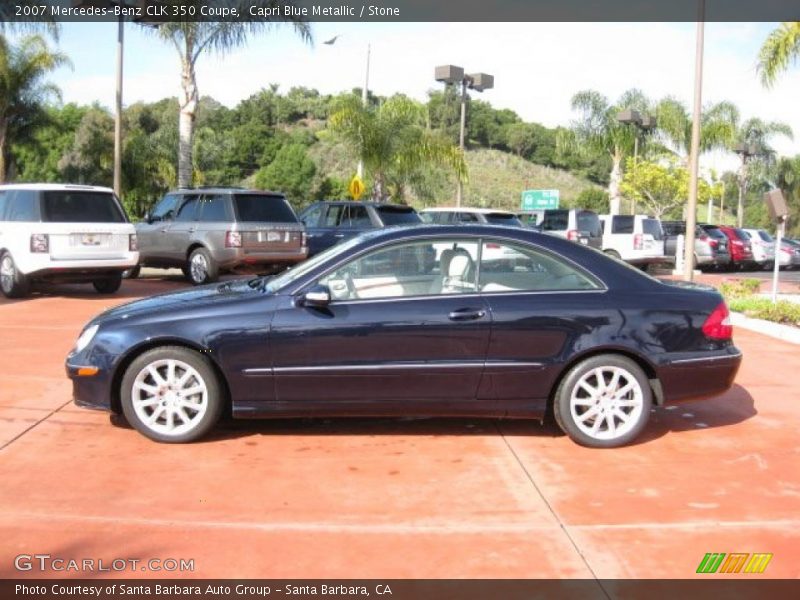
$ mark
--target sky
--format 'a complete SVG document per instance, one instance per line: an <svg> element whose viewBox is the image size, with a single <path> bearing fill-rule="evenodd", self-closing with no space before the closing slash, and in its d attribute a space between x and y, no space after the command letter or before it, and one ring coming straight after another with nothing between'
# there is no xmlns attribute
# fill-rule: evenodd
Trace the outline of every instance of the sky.
<svg viewBox="0 0 800 600"><path fill-rule="evenodd" d="M435 65L452 64L464 67L468 73L482 71L495 75L495 88L478 95L496 107L513 109L524 119L549 126L566 125L573 119L569 99L580 89L595 89L613 100L632 87L638 87L652 99L674 96L691 108L694 81L695 23L314 23L314 45L304 44L289 27L280 27L223 56L209 54L201 57L196 68L200 92L230 106L275 82L284 93L294 86L314 87L323 93L335 93L364 85L368 44L370 49L369 89L380 96L400 92L424 101L428 91L439 87L432 77ZM796 141L775 138L773 145L781 154L800 154L800 65L788 71L770 91L761 87L754 68L759 47L776 23L707 23L705 33L703 103L730 100L738 106L744 119L753 116L787 122L797 134ZM62 90L64 102L114 104L116 23L64 23L58 47L72 59L73 70L62 68L51 78ZM179 86L179 63L176 49L135 25L126 25L124 102L151 101L178 94ZM737 166L737 157L716 153L701 157L701 166L720 170ZM336 35L340 36L332 46L321 43Z"/></svg>

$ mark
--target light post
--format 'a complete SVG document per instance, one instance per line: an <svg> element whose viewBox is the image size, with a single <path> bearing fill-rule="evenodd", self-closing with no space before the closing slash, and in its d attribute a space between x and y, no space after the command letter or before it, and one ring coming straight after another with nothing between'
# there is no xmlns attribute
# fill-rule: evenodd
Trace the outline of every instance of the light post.
<svg viewBox="0 0 800 600"><path fill-rule="evenodd" d="M747 179L747 164L750 159L758 155L758 149L756 145L752 144L739 143L734 148L734 152L740 156L741 162L738 180L738 194L737 217L737 223L739 228L743 227L744 195L746 191Z"/></svg>
<svg viewBox="0 0 800 600"><path fill-rule="evenodd" d="M634 149L634 172L638 162L639 138L641 132L646 132L655 129L657 122L656 117L648 114L642 114L635 110L631 109L627 109L620 112L617 117L617 121L623 124L635 126ZM631 213L635 215L635 199L631 199Z"/></svg>
<svg viewBox="0 0 800 600"><path fill-rule="evenodd" d="M480 92L494 87L494 76L485 73L465 74L464 68L452 65L444 65L435 67L435 78L438 82L455 85L460 83L461 89L461 94L459 146L463 155L465 147L466 113L467 89L474 90ZM459 176L457 184L456 206L461 207L463 192L463 184Z"/></svg>

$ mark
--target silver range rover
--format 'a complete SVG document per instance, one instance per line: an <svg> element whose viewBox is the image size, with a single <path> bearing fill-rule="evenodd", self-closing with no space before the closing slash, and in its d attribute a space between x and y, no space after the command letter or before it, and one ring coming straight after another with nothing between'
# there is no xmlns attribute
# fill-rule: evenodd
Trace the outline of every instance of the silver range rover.
<svg viewBox="0 0 800 600"><path fill-rule="evenodd" d="M140 255L139 266L127 275L136 277L141 266L161 268L181 268L188 279L196 285L214 282L221 272L250 272L267 273L279 271L306 258L308 251L305 230L283 194L234 188L197 188L170 192L136 225Z"/></svg>

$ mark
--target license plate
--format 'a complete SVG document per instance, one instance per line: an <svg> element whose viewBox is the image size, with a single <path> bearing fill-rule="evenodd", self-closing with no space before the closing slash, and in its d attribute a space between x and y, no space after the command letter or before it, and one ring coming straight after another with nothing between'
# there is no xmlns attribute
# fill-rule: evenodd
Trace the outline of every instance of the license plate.
<svg viewBox="0 0 800 600"><path fill-rule="evenodd" d="M580 244L588 245L588 238L584 237L579 238L579 240Z"/></svg>
<svg viewBox="0 0 800 600"><path fill-rule="evenodd" d="M106 240L104 234L80 234L71 236L73 245L76 245L88 247L95 247L103 245Z"/></svg>
<svg viewBox="0 0 800 600"><path fill-rule="evenodd" d="M280 241L282 236L280 232L275 232L269 231L271 232L267 232L267 241L270 242L275 242Z"/></svg>

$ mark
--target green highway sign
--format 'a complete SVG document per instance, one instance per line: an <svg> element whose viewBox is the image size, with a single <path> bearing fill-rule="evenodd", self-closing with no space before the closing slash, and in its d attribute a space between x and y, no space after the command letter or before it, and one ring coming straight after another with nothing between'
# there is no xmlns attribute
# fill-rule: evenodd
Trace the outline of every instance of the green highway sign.
<svg viewBox="0 0 800 600"><path fill-rule="evenodd" d="M527 190L522 192L521 207L522 210L550 209L558 209L560 196L559 190Z"/></svg>

